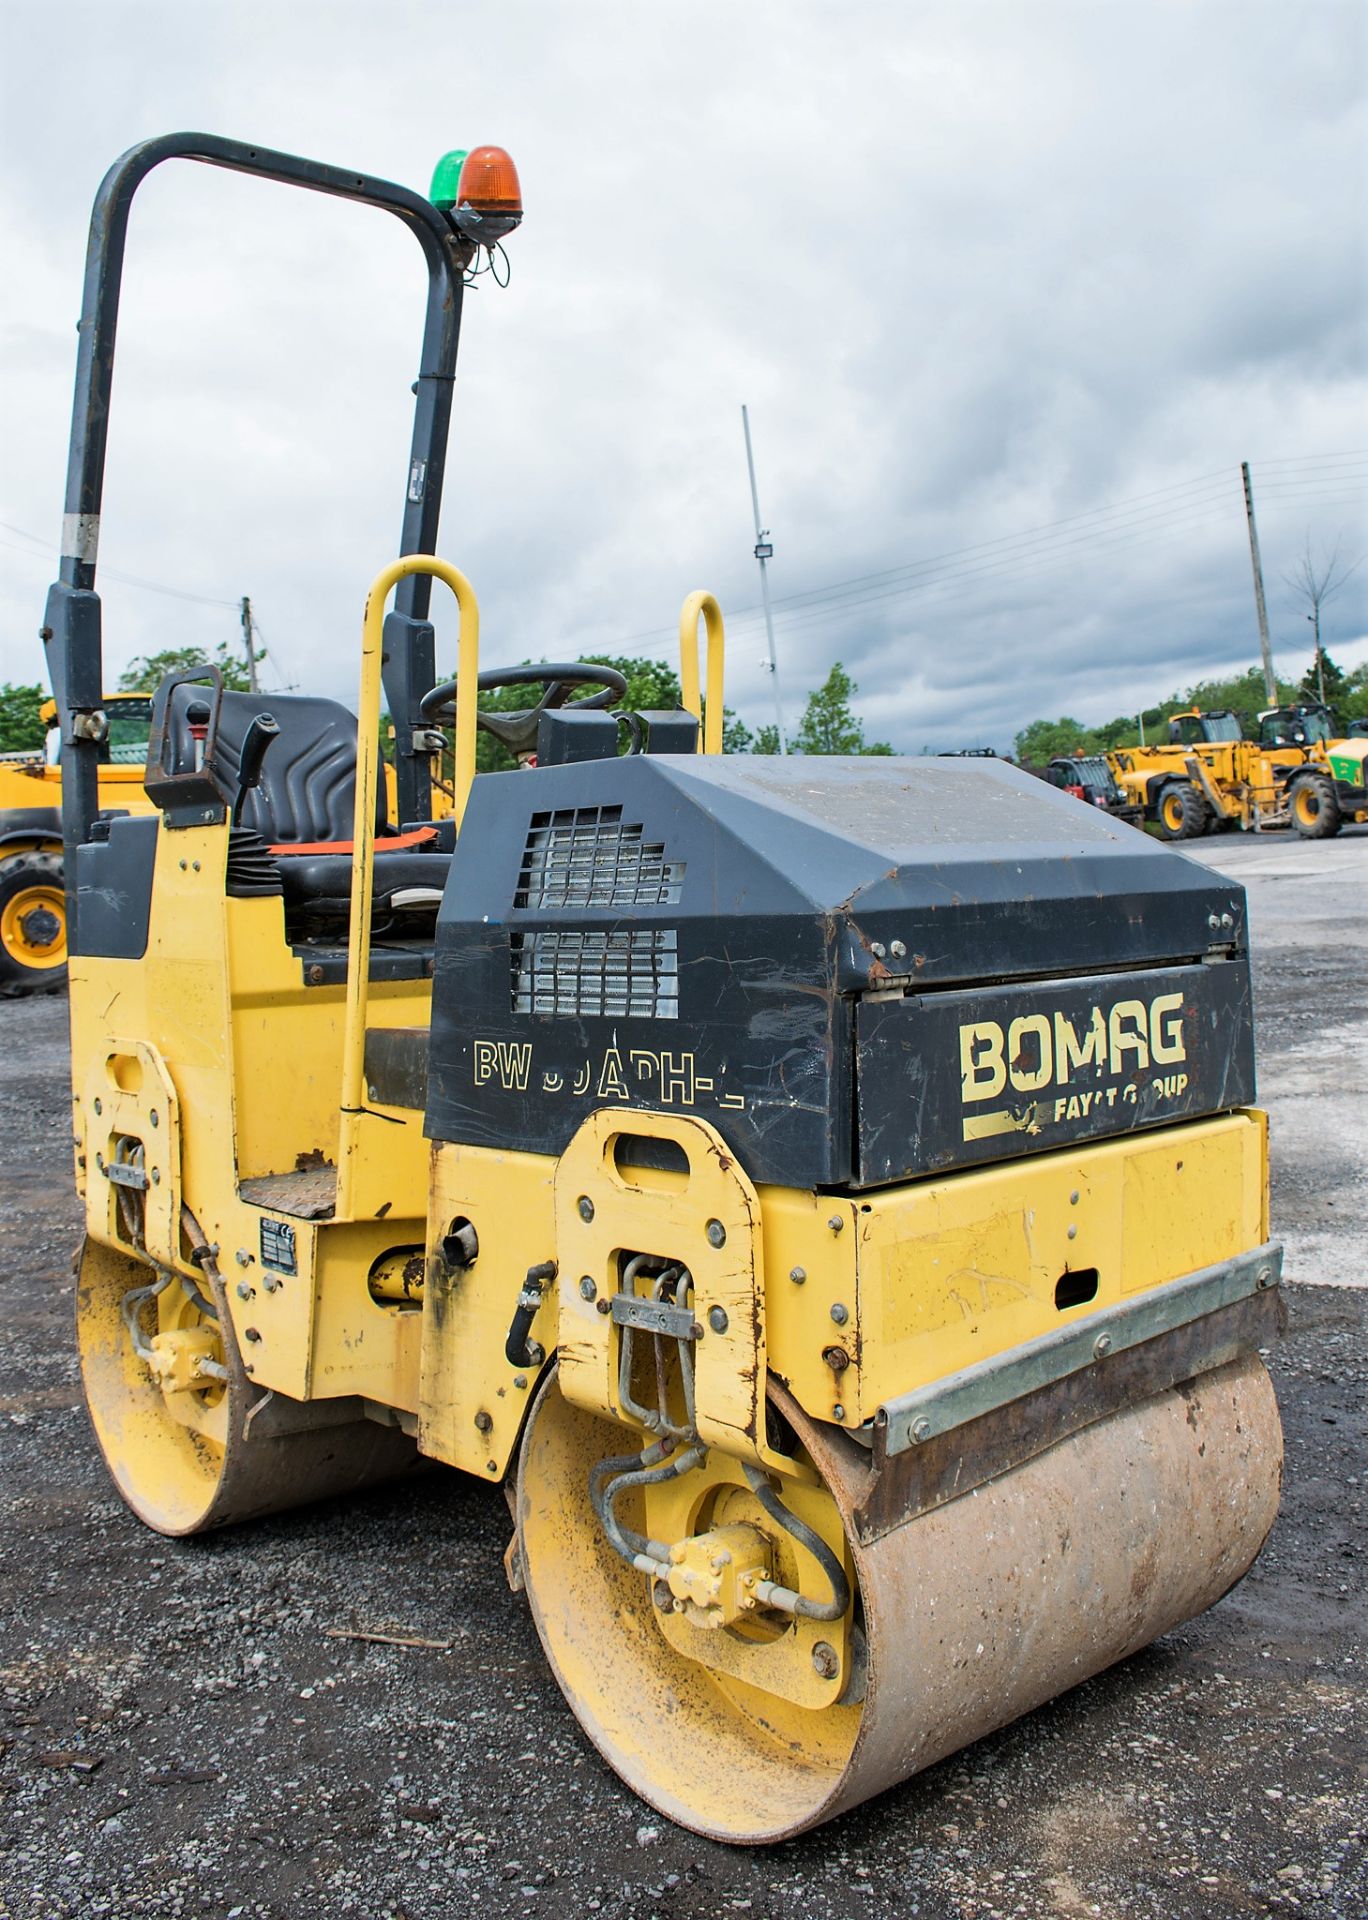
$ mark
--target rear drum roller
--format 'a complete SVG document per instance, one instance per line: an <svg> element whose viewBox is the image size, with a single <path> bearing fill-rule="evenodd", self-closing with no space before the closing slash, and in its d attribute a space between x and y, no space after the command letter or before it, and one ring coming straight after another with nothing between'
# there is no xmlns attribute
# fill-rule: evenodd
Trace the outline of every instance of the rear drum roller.
<svg viewBox="0 0 1368 1920"><path fill-rule="evenodd" d="M242 1367L220 1279L209 1270L193 1281L158 1269L89 1237L81 1250L77 1287L77 1334L87 1406L105 1461L124 1500L146 1524L165 1535L188 1535L360 1488L414 1466L415 1444L400 1431L359 1418L355 1401L296 1402L263 1391L250 1381Z"/></svg>
<svg viewBox="0 0 1368 1920"><path fill-rule="evenodd" d="M663 1622L649 1577L614 1552L589 1501L589 1473L605 1456L625 1454L625 1429L566 1403L551 1375L532 1409L519 1463L517 1513L523 1574L537 1629L560 1686L594 1745L635 1792L666 1816L715 1840L743 1844L778 1841L833 1817L1121 1660L1217 1601L1250 1567L1277 1513L1282 1433L1265 1366L1251 1355L1113 1414L952 1502L863 1540L857 1517L871 1480L870 1453L838 1430L812 1421L773 1383L769 1395L821 1480L809 1497L826 1501L830 1532L843 1533L854 1601L811 1664L830 1673L836 1645L855 1654L821 1706L749 1685L740 1677L749 1644L766 1652L761 1636ZM711 1455L676 1484L701 1483L700 1515L713 1511L707 1480L734 1485L736 1464ZM635 1489L617 1504L624 1528L640 1528L644 1508ZM711 1647L720 1633L734 1639L722 1673Z"/></svg>

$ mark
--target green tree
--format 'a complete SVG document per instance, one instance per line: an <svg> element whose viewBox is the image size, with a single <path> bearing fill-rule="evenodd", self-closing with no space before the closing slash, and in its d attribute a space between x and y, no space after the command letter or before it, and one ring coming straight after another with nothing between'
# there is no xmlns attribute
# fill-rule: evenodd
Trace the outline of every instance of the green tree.
<svg viewBox="0 0 1368 1920"><path fill-rule="evenodd" d="M1108 752L1119 747L1138 745L1139 731L1136 715L1122 715L1089 730L1099 752ZM1162 723L1162 716L1158 708L1145 710L1144 717L1146 740L1152 742L1157 736Z"/></svg>
<svg viewBox="0 0 1368 1920"><path fill-rule="evenodd" d="M1341 698L1338 710L1341 717L1345 722L1356 719L1368 719L1368 661L1352 670L1344 677L1346 690Z"/></svg>
<svg viewBox="0 0 1368 1920"><path fill-rule="evenodd" d="M597 664L614 668L627 679L627 690L619 705L635 712L678 708L682 703L680 683L676 671L664 662L637 657L588 654L583 657L585 664Z"/></svg>
<svg viewBox="0 0 1368 1920"><path fill-rule="evenodd" d="M153 692L168 674L206 666L216 667L220 671L225 688L241 691L250 690L246 663L241 653L221 640L213 652L194 646L167 650L133 660L119 677L118 689L127 692ZM266 657L263 649L256 657L258 662Z"/></svg>
<svg viewBox="0 0 1368 1920"><path fill-rule="evenodd" d="M1254 737L1256 715L1268 706L1262 668L1253 666L1238 675L1201 681L1143 709L1144 734L1147 745L1168 743L1168 721L1174 714L1196 708L1203 711L1230 710L1240 717L1247 737ZM1140 745L1140 715L1128 713L1090 728L1069 716L1032 721L1016 735L1014 745L1017 758L1037 765L1059 755L1100 753ZM1277 684L1278 703L1291 704L1304 697L1291 682L1280 680Z"/></svg>
<svg viewBox="0 0 1368 1920"><path fill-rule="evenodd" d="M46 695L40 684L0 684L0 752L12 753L43 749L45 741L45 728L38 711Z"/></svg>
<svg viewBox="0 0 1368 1920"><path fill-rule="evenodd" d="M890 755L893 749L886 743L866 743L863 724L854 713L850 703L858 687L838 660L833 665L823 685L809 695L801 722L794 738L795 751L810 755Z"/></svg>
<svg viewBox="0 0 1368 1920"><path fill-rule="evenodd" d="M1349 688L1348 678L1322 646L1318 657L1313 656L1311 664L1299 685L1299 691L1308 702L1323 702L1331 708L1339 708Z"/></svg>
<svg viewBox="0 0 1368 1920"><path fill-rule="evenodd" d="M1032 722L1016 734L1014 741L1016 758L1023 763L1041 765L1056 757L1073 755L1078 751L1088 752L1093 750L1092 735L1077 721L1068 715L1056 720L1041 719Z"/></svg>
<svg viewBox="0 0 1368 1920"><path fill-rule="evenodd" d="M775 723L763 724L756 730L752 750L756 755L778 756L780 751L778 728Z"/></svg>
<svg viewBox="0 0 1368 1920"><path fill-rule="evenodd" d="M1174 713L1194 707L1204 711L1228 708L1242 717L1247 737L1253 737L1257 730L1256 715L1267 708L1268 702L1262 667L1251 666L1242 675L1203 681L1162 703L1161 711L1165 720ZM1280 681L1276 683L1279 704L1293 704L1299 696L1291 682Z"/></svg>

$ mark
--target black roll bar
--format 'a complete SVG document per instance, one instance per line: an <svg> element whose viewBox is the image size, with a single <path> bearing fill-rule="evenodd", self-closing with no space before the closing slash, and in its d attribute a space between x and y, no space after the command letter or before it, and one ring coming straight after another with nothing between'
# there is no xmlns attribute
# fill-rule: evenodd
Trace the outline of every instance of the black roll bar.
<svg viewBox="0 0 1368 1920"><path fill-rule="evenodd" d="M59 576L48 593L42 634L63 740L63 831L69 948L78 953L74 849L88 837L98 808L97 770L103 685L101 612L95 577L116 335L128 216L135 191L150 171L167 159L192 160L379 207L397 216L414 232L428 263L428 295L399 552L435 553L459 337L465 264L460 237L428 199L396 183L214 135L178 132L140 143L115 162L100 185L91 216L79 337ZM424 819L431 813L428 762L413 737L425 729L417 703L436 681L433 630L427 619L432 577L416 572L403 580L386 623L384 685L396 729L399 818Z"/></svg>

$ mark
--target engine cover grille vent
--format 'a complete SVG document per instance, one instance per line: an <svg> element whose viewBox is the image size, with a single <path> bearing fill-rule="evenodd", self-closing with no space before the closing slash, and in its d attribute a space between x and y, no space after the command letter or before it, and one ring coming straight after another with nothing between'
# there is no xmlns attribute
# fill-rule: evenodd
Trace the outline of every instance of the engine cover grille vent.
<svg viewBox="0 0 1368 1920"><path fill-rule="evenodd" d="M629 907L673 903L679 901L685 863L667 863L663 843L644 843L642 825L623 825L620 805L559 810L533 814L522 861L514 906L532 909Z"/></svg>
<svg viewBox="0 0 1368 1920"><path fill-rule="evenodd" d="M638 927L615 930L540 929L512 936L512 1004L514 1013L678 1019L678 950L676 929Z"/></svg>

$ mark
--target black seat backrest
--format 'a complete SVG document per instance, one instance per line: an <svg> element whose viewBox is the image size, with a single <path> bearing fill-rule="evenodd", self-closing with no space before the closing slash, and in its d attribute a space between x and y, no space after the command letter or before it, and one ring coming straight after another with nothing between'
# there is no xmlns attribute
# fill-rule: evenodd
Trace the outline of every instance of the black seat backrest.
<svg viewBox="0 0 1368 1920"><path fill-rule="evenodd" d="M337 702L310 696L224 691L212 751L211 769L222 791L230 795L237 791L240 755L247 729L256 714L270 713L280 730L266 753L258 786L246 796L240 820L273 845L351 840L354 821L357 722L355 716ZM166 726L176 767L191 767L195 758L188 709L206 701L207 688L187 683L171 688ZM377 783L376 827L382 830L387 819L384 779Z"/></svg>

